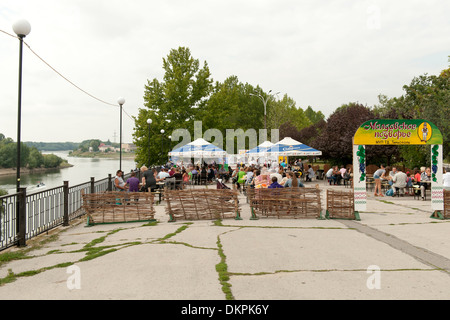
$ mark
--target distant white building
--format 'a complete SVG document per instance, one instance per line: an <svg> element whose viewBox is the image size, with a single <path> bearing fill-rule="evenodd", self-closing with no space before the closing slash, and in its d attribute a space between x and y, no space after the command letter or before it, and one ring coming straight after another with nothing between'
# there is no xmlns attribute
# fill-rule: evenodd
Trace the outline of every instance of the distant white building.
<svg viewBox="0 0 450 320"><path fill-rule="evenodd" d="M122 151L125 152L135 152L137 148L133 143L122 143Z"/></svg>
<svg viewBox="0 0 450 320"><path fill-rule="evenodd" d="M102 152L115 151L115 148L110 145L107 145L103 143L102 142L99 146L99 151Z"/></svg>

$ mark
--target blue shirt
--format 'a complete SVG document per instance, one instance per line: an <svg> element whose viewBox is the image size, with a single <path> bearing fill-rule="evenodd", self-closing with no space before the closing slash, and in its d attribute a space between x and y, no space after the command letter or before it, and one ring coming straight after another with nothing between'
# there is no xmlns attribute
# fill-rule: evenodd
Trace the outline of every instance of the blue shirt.
<svg viewBox="0 0 450 320"><path fill-rule="evenodd" d="M284 187L277 182L275 182L273 183L272 184L267 187L269 188L282 188Z"/></svg>

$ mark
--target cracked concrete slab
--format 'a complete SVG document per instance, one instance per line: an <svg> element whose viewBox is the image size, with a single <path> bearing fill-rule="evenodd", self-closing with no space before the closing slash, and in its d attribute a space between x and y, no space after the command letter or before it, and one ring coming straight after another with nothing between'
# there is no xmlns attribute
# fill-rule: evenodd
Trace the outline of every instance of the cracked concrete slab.
<svg viewBox="0 0 450 320"><path fill-rule="evenodd" d="M85 226L83 219L67 228L58 228L55 232L56 236L41 234L25 248L9 248L8 253L23 252L32 259L10 261L0 265L0 299L115 299L218 300L227 298L219 278L231 285L230 292L235 299L255 299L275 300L298 299L449 299L450 273L440 269L450 258L448 239L450 222L428 218L431 214L430 202L403 198L391 198L377 199L369 194L367 212L360 212L361 221L263 218L251 221L251 211L242 193L239 197L242 220L226 219L215 225L212 221L179 221L169 224L164 205L157 205L155 217L160 222L154 226L144 226L142 222L121 224ZM49 270L27 277L19 277L10 282L6 281L9 268L15 273L56 266L61 263L71 263L80 270L81 288L69 289L68 282L73 275L66 266ZM381 289L368 289L367 282L373 274L365 272L370 265L380 267ZM323 202L327 186L321 186ZM72 252L85 249L88 243L92 251ZM49 240L35 248L33 243L39 244L43 240ZM166 244L159 240L167 236ZM219 250L218 238L223 251ZM92 260L82 261L85 257ZM263 272L268 274L254 275Z"/></svg>

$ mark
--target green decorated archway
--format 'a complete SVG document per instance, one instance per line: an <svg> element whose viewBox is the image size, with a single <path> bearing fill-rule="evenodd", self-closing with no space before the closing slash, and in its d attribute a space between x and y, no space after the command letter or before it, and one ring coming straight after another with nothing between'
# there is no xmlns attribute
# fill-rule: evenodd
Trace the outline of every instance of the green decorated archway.
<svg viewBox="0 0 450 320"><path fill-rule="evenodd" d="M366 181L366 161L365 145L431 145L431 155L432 163L431 170L432 174L431 191L431 205L436 215L440 215L444 205L443 198L442 170L443 166L442 148L443 138L439 129L432 123L426 120L420 119L406 120L380 119L368 120L360 126L356 132L353 139L353 180L355 211L365 211L367 202Z"/></svg>

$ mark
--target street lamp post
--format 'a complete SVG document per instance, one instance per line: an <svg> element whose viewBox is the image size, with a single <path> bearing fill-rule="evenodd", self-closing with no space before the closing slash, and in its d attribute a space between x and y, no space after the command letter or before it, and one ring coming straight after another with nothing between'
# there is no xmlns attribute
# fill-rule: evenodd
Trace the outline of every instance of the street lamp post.
<svg viewBox="0 0 450 320"><path fill-rule="evenodd" d="M164 129L161 129L161 148L162 158L164 158L163 145L163 135L165 131Z"/></svg>
<svg viewBox="0 0 450 320"><path fill-rule="evenodd" d="M119 170L123 169L122 168L122 107L125 102L125 99L122 97L118 98L118 101L117 101L120 106L120 155L119 166Z"/></svg>
<svg viewBox="0 0 450 320"><path fill-rule="evenodd" d="M148 145L149 149L148 154L148 167L150 168L151 159L151 155L150 151L151 147L151 143L150 139L151 135L151 128L150 126L152 122L152 119L148 118L150 119L147 119L148 129L149 127L148 143L149 143Z"/></svg>
<svg viewBox="0 0 450 320"><path fill-rule="evenodd" d="M28 21L22 19L17 21L13 25L13 30L17 35L20 41L19 48L19 69L18 92L18 117L17 140L17 154L16 187L16 191L19 192L20 186L20 176L21 160L20 162L21 154L21 107L22 85L22 67L23 45L23 39L31 32L31 27Z"/></svg>
<svg viewBox="0 0 450 320"><path fill-rule="evenodd" d="M171 142L172 136L168 136L169 142L169 152L171 152ZM168 160L170 160L169 154L168 156Z"/></svg>
<svg viewBox="0 0 450 320"><path fill-rule="evenodd" d="M267 103L270 98L274 96L274 94L269 94L273 91L271 90L269 90L268 95L264 100L264 97L260 94L254 94L250 93L251 96L255 96L261 99L263 103L264 107L264 129L267 129L266 114L266 109ZM276 95L280 93L278 92L277 92Z"/></svg>

